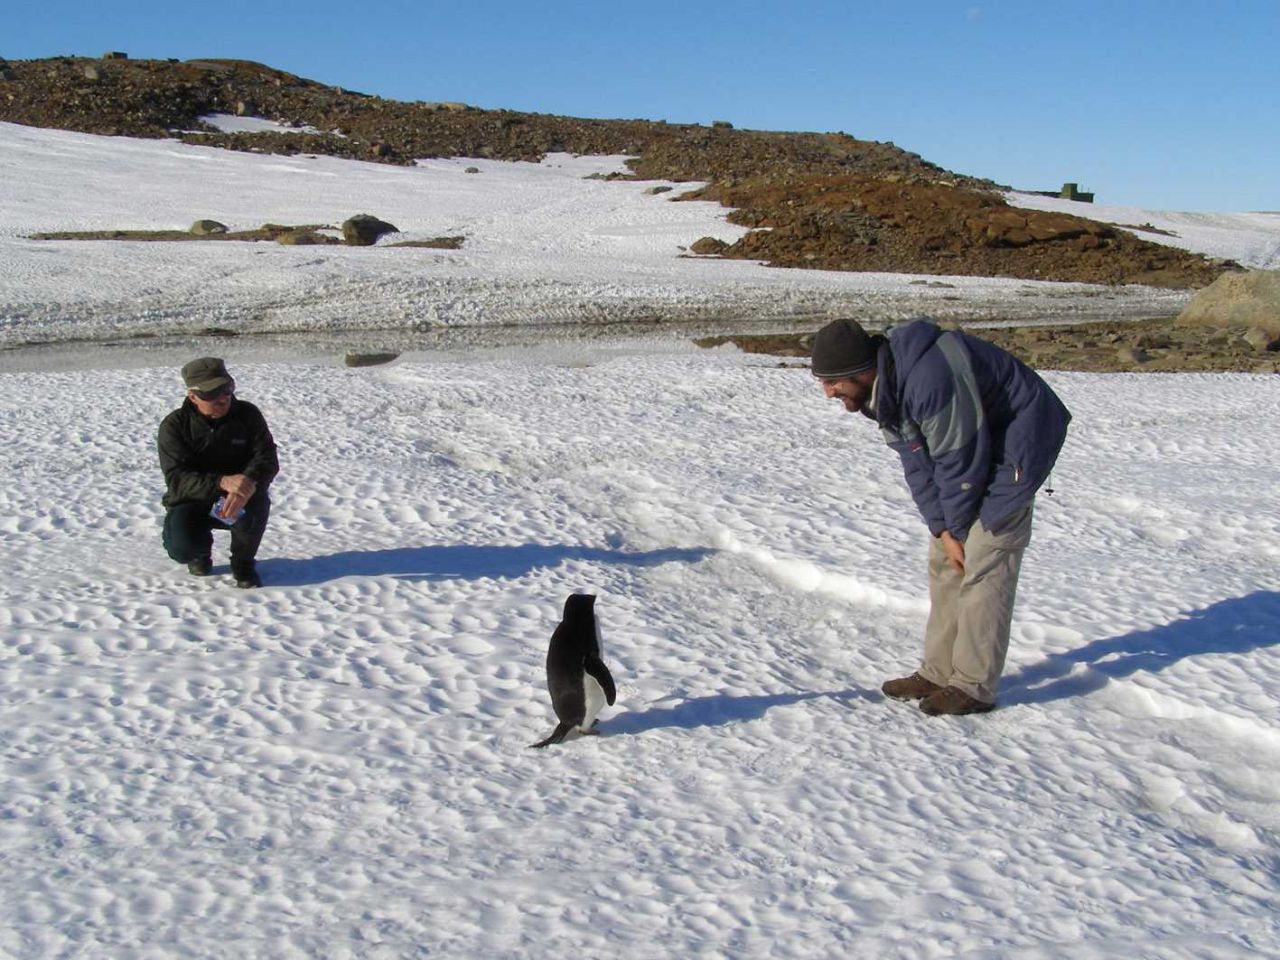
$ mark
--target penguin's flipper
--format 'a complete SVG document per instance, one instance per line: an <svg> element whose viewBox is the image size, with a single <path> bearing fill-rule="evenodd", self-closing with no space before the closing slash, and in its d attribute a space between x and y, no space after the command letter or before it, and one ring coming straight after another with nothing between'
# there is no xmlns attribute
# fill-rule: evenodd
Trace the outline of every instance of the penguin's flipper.
<svg viewBox="0 0 1280 960"><path fill-rule="evenodd" d="M606 697L607 704L611 706L616 702L616 688L612 677L607 667L599 657L588 657L584 663L584 671L599 683Z"/></svg>
<svg viewBox="0 0 1280 960"><path fill-rule="evenodd" d="M573 726L573 723L561 722L549 737L537 743L530 745L530 748L544 748L552 744L560 743L565 737Z"/></svg>

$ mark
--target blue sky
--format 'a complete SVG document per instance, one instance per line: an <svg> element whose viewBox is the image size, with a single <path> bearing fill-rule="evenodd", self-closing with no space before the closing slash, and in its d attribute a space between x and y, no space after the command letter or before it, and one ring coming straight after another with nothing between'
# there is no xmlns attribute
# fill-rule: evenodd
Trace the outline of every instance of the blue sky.
<svg viewBox="0 0 1280 960"><path fill-rule="evenodd" d="M1098 202L1202 211L1280 210L1280 0L1119 0L1054 4L1037 0L735 3L495 2L491 0L308 2L51 2L14 4L4 15L0 55L12 60L122 50L137 58L225 57L255 60L326 83L401 100L457 100L480 106L589 117L666 119L671 122L729 121L739 128L845 132L861 138L893 142L944 167L1026 189L1055 189L1068 180L1096 193Z"/></svg>

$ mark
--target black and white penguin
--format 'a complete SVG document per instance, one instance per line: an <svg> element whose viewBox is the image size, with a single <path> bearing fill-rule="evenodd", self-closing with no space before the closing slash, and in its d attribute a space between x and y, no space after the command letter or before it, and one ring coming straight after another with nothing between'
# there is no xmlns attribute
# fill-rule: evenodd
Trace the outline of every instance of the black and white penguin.
<svg viewBox="0 0 1280 960"><path fill-rule="evenodd" d="M549 737L530 746L538 748L561 742L574 726L583 734L592 732L598 714L605 704L614 705L616 697L616 689L612 676L601 658L600 633L594 610L596 595L572 594L566 599L562 619L552 634L546 661L547 683L555 713L560 723Z"/></svg>

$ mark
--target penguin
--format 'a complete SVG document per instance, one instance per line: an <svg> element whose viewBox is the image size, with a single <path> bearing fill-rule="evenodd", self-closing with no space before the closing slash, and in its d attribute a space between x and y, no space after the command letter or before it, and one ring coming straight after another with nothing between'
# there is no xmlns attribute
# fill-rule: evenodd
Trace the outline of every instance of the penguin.
<svg viewBox="0 0 1280 960"><path fill-rule="evenodd" d="M529 746L537 749L561 742L575 725L583 735L592 732L599 712L605 704L614 705L616 698L616 687L610 672L601 658L600 633L594 610L596 595L574 593L564 603L563 616L552 635L546 660L547 683L555 713L560 722L550 737Z"/></svg>

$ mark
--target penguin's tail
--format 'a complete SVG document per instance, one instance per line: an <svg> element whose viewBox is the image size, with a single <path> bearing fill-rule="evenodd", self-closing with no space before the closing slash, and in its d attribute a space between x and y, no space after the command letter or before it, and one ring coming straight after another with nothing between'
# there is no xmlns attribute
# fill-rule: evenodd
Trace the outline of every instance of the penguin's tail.
<svg viewBox="0 0 1280 960"><path fill-rule="evenodd" d="M544 748L552 744L560 743L572 728L574 724L565 722L559 724L549 737L537 743L530 745L530 748Z"/></svg>

